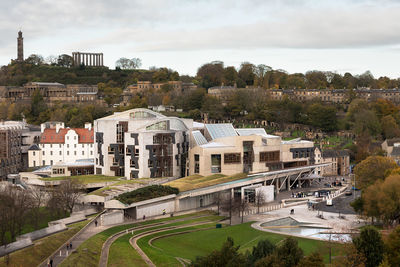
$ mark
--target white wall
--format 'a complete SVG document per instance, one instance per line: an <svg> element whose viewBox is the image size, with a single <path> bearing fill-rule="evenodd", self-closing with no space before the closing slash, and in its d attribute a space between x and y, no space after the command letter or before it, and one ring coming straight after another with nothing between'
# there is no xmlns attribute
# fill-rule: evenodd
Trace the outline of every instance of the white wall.
<svg viewBox="0 0 400 267"><path fill-rule="evenodd" d="M175 211L175 201L173 198L172 200L164 201L156 203L153 203L137 207L136 208L136 218L139 219L143 217L144 214L147 217L151 216L162 215L164 208L166 213L171 213Z"/></svg>
<svg viewBox="0 0 400 267"><path fill-rule="evenodd" d="M124 222L124 211L122 210L118 210L107 213L106 213L100 216L100 224L104 226L109 225L116 224Z"/></svg>

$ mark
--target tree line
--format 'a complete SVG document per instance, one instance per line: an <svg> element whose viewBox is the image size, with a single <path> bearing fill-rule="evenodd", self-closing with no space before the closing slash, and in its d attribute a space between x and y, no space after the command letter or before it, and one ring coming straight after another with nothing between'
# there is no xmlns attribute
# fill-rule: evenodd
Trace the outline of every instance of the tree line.
<svg viewBox="0 0 400 267"><path fill-rule="evenodd" d="M353 236L352 241L343 244L330 242L326 241L325 246L320 247L315 251L305 256L304 252L298 245L297 239L293 237L289 237L276 244L274 244L267 239L259 241L253 248L242 253L239 252L240 246L235 246L232 238L228 237L219 250L215 250L205 256L197 257L191 266L196 267L226 267L224 266L236 267L322 267L326 266L323 259L321 252L329 255L329 266L342 267L395 267L400 266L400 225L383 238L380 232L374 226L367 226L362 228L359 234ZM334 259L332 256L332 247L336 251Z"/></svg>
<svg viewBox="0 0 400 267"><path fill-rule="evenodd" d="M49 221L56 220L68 216L73 210L77 203L83 189L81 185L75 180L70 179L62 181L60 185L50 189L46 188L34 187L27 189L21 189L12 185L7 185L0 187L0 245L5 245L15 241L16 237L21 234L26 233L46 227Z"/></svg>

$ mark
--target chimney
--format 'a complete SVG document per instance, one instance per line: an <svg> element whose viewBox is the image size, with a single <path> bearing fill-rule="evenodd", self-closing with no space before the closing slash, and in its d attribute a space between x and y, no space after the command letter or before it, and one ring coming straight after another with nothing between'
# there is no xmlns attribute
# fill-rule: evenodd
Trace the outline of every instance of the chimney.
<svg viewBox="0 0 400 267"><path fill-rule="evenodd" d="M57 123L56 126L56 133L59 133L59 131L61 128L65 128L63 126L65 125L62 123Z"/></svg>
<svg viewBox="0 0 400 267"><path fill-rule="evenodd" d="M90 131L92 128L92 124L90 122L86 122L85 125L85 129L88 129Z"/></svg>

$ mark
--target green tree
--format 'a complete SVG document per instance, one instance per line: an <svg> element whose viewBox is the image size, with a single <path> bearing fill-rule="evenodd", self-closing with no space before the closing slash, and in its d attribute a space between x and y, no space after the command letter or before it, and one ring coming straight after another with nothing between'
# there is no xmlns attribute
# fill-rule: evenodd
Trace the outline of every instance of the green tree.
<svg viewBox="0 0 400 267"><path fill-rule="evenodd" d="M365 188L374 183L375 181L384 179L387 172L397 167L397 164L391 159L386 157L378 156L371 156L361 162L355 167L354 172L356 176L357 187Z"/></svg>
<svg viewBox="0 0 400 267"><path fill-rule="evenodd" d="M246 260L243 254L238 252L240 246L234 246L234 242L232 238L228 237L226 242L222 246L221 250L215 250L210 254L206 256L202 257L197 257L195 261L193 262L192 266L197 267L211 266L216 267L227 267L225 266L235 267L246 266Z"/></svg>
<svg viewBox="0 0 400 267"><path fill-rule="evenodd" d="M57 65L62 67L66 67L68 68L72 66L73 64L73 59L70 55L64 54L63 54L59 56L57 60Z"/></svg>
<svg viewBox="0 0 400 267"><path fill-rule="evenodd" d="M273 253L275 249L275 245L270 242L269 240L265 239L266 240L261 240L256 244L258 245L254 246L251 254L249 254L249 263L252 265L257 261Z"/></svg>
<svg viewBox="0 0 400 267"><path fill-rule="evenodd" d="M34 91L31 101L30 116L32 122L39 122L38 119L41 113L43 112L47 112L47 106L39 90L38 89Z"/></svg>
<svg viewBox="0 0 400 267"><path fill-rule="evenodd" d="M302 258L296 267L325 267L325 265L323 259L323 258L320 253L316 252L314 252Z"/></svg>
<svg viewBox="0 0 400 267"><path fill-rule="evenodd" d="M333 131L337 129L337 121L336 110L334 107L330 106L325 106L321 104L317 103L315 103L308 107L307 112L308 118L308 122L312 125L316 127L320 128L324 131Z"/></svg>
<svg viewBox="0 0 400 267"><path fill-rule="evenodd" d="M318 71L309 71L305 74L306 82L306 87L309 89L325 89L328 87L328 83L327 78L324 72Z"/></svg>
<svg viewBox="0 0 400 267"><path fill-rule="evenodd" d="M202 65L197 72L197 76L200 81L200 84L202 87L207 89L214 86L220 86L222 82L224 74L224 67L223 62L217 61L216 61Z"/></svg>
<svg viewBox="0 0 400 267"><path fill-rule="evenodd" d="M365 226L361 231L359 237L353 238L353 243L358 251L365 256L366 260L366 267L376 267L382 262L384 253L384 244L380 233L375 227L371 226Z"/></svg>
<svg viewBox="0 0 400 267"><path fill-rule="evenodd" d="M42 65L44 62L43 56L37 54L33 54L29 56L29 57L25 59L25 63L27 63L33 65Z"/></svg>
<svg viewBox="0 0 400 267"><path fill-rule="evenodd" d="M225 85L232 86L236 83L236 81L238 78L238 74L234 66L229 66L224 69L224 71L223 80Z"/></svg>
<svg viewBox="0 0 400 267"><path fill-rule="evenodd" d="M255 66L252 64L248 62L243 62L240 67L238 74L239 79L241 79L245 84L246 85L250 86L254 85L255 75Z"/></svg>
<svg viewBox="0 0 400 267"><path fill-rule="evenodd" d="M400 225L399 225L393 230L392 230L385 241L385 250L388 256L387 258L391 266L400 266Z"/></svg>
<svg viewBox="0 0 400 267"><path fill-rule="evenodd" d="M300 261L303 257L304 253L300 247L298 247L298 243L296 239L292 237L289 237L284 240L282 244L275 249L276 253L278 257L281 261L283 263L282 266L287 267L289 267L296 266Z"/></svg>

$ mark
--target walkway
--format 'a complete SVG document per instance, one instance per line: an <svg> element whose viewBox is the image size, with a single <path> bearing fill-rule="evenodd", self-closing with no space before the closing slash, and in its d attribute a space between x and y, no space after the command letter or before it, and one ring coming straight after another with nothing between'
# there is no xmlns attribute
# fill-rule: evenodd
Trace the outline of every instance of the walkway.
<svg viewBox="0 0 400 267"><path fill-rule="evenodd" d="M65 245L60 249L59 249L53 253L53 266L57 266L77 248L86 240L92 236L105 230L111 227L109 226L99 226L99 224L96 228L94 221L91 221L86 227L86 228L73 238L71 242L72 244L72 250L70 249L67 250ZM47 267L47 259L45 262L39 265L41 267Z"/></svg>

